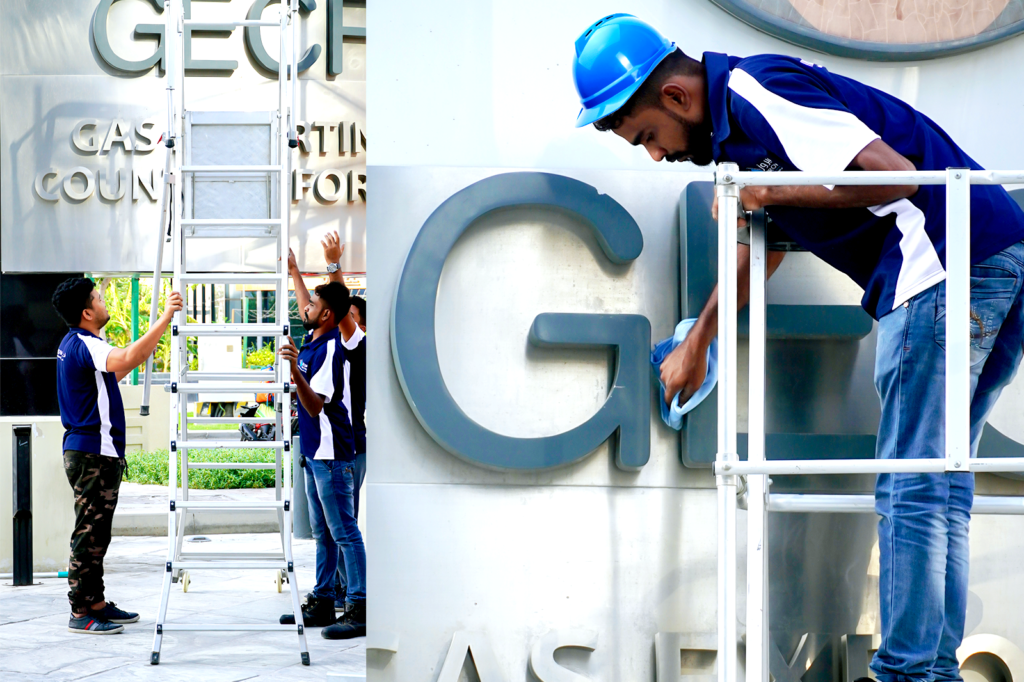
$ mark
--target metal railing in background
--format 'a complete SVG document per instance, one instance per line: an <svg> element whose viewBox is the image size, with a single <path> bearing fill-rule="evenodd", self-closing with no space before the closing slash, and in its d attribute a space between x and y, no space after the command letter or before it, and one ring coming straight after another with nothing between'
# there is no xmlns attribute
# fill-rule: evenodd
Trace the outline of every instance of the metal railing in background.
<svg viewBox="0 0 1024 682"><path fill-rule="evenodd" d="M720 164L716 171L719 238L718 278L719 324L718 450L714 467L718 494L718 607L718 682L736 682L738 649L736 611L737 476L747 475L746 505L748 513L747 564L746 682L768 682L768 583L767 512L873 512L872 495L770 495L768 475L857 474L950 472L955 473L1024 471L1024 458L970 459L970 185L1024 184L1024 171L978 171L954 167L945 171L851 172L820 174L801 172L740 172L735 164ZM946 185L946 383L945 458L904 460L765 460L765 386L767 248L763 215L751 221L748 460L741 463L737 453L737 228L740 187L750 186L893 185ZM1024 514L1024 498L976 498L974 513Z"/></svg>

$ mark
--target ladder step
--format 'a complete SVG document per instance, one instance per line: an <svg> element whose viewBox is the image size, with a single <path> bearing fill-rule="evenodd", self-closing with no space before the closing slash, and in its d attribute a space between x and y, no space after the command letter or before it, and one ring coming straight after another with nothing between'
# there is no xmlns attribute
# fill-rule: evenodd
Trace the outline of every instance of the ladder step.
<svg viewBox="0 0 1024 682"><path fill-rule="evenodd" d="M226 172L229 173L258 173L263 174L273 172L280 172L284 169L282 165L186 165L179 168L184 173Z"/></svg>
<svg viewBox="0 0 1024 682"><path fill-rule="evenodd" d="M184 441L175 441L176 450L213 449L268 449L283 448L285 441L276 440L272 441L252 441L232 440L205 440Z"/></svg>
<svg viewBox="0 0 1024 682"><path fill-rule="evenodd" d="M229 470L233 469L238 470L244 469L251 470L272 470L276 468L276 463L223 463L201 462L188 462L188 470L197 469L225 469Z"/></svg>
<svg viewBox="0 0 1024 682"><path fill-rule="evenodd" d="M272 417L186 417L186 423L191 425L206 424L258 424L269 423L275 419Z"/></svg>
<svg viewBox="0 0 1024 682"><path fill-rule="evenodd" d="M276 377L274 370L241 370L234 372L212 372L186 371L183 377L183 381L231 381L235 380L244 381L250 380L259 381L267 381L274 380ZM218 422L221 423L236 423L229 420L228 422ZM209 423L219 423L217 422L206 422Z"/></svg>
<svg viewBox="0 0 1024 682"><path fill-rule="evenodd" d="M278 383L221 382L188 383L184 382L174 382L165 385L165 390L181 394L216 393L284 393L286 384ZM292 389L289 383L287 391Z"/></svg>
<svg viewBox="0 0 1024 682"><path fill-rule="evenodd" d="M245 561L220 560L206 561L170 561L172 569L190 570L205 569L217 570L230 569L261 570L267 569L272 570L282 570L287 569L287 562L279 560Z"/></svg>
<svg viewBox="0 0 1024 682"><path fill-rule="evenodd" d="M184 238L204 239L209 238L274 238L278 237L280 229L277 225L263 227L255 226L241 226L230 225L226 226L185 226L182 233Z"/></svg>
<svg viewBox="0 0 1024 682"><path fill-rule="evenodd" d="M213 511L222 511L276 509L284 507L287 500L242 502L232 501L175 500L176 509L204 510Z"/></svg>
<svg viewBox="0 0 1024 682"><path fill-rule="evenodd" d="M229 324L210 324L191 324L177 325L178 334L186 336L278 336L287 333L283 325L263 323ZM189 372L189 378L201 378L196 376L199 372ZM239 375L245 375L240 370Z"/></svg>
<svg viewBox="0 0 1024 682"><path fill-rule="evenodd" d="M217 28L229 26L240 27L281 27L281 21L257 20L239 20L217 21L213 22L206 20L191 20L187 19L183 21L183 26L196 26L209 28L211 25Z"/></svg>
<svg viewBox="0 0 1024 682"><path fill-rule="evenodd" d="M161 626L163 632L173 631L214 632L247 631L287 631L293 633L297 632L297 625L263 624L198 624L176 623L163 623Z"/></svg>
<svg viewBox="0 0 1024 682"><path fill-rule="evenodd" d="M235 559L254 560L275 560L286 563L287 559L283 553L249 553L247 554L231 553L183 552L178 555L178 561L195 560L231 560Z"/></svg>
<svg viewBox="0 0 1024 682"><path fill-rule="evenodd" d="M258 272L254 273L221 273L211 272L209 273L182 273L179 277L183 285L192 283L205 284L233 284L264 283L277 284L281 282L284 275L277 273Z"/></svg>
<svg viewBox="0 0 1024 682"><path fill-rule="evenodd" d="M180 224L184 227L195 226L212 227L216 226L227 227L275 226L281 225L283 221L279 218L195 218L191 219L181 219Z"/></svg>

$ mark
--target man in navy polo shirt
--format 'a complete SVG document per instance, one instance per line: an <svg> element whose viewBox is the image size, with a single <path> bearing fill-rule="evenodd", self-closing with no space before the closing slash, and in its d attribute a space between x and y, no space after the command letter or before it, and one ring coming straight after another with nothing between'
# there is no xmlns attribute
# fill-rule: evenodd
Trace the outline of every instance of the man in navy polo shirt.
<svg viewBox="0 0 1024 682"><path fill-rule="evenodd" d="M104 598L103 560L111 539L111 525L125 464L125 415L117 382L152 354L174 313L182 309L182 300L177 291L169 295L163 314L152 328L138 340L123 349L112 347L99 334L110 318L102 295L88 278L71 278L60 284L52 296L52 304L70 328L59 347L57 357L57 395L64 429L63 452L65 471L75 494L76 523L72 536L68 576L72 614L68 628L72 632L88 634L115 634L123 631L123 624L139 621L139 614L121 610Z"/></svg>
<svg viewBox="0 0 1024 682"><path fill-rule="evenodd" d="M336 629L341 640L365 635L365 550L353 507L353 463L355 456L352 427L344 400L345 352L338 329L338 320L349 314L349 290L342 284L331 282L317 287L302 309L303 325L309 331L299 352L289 339L278 352L291 366L291 375L299 400L298 414L301 453L305 458L306 490L312 533L316 542L316 587L302 610L305 624L312 626L329 626L335 623L335 575L341 552L349 580L345 614ZM294 618L287 613L280 620L287 625Z"/></svg>
<svg viewBox="0 0 1024 682"><path fill-rule="evenodd" d="M352 503L355 518L358 522L360 493L365 475L366 459L365 399L366 395L366 352L365 333L352 312L356 307L350 304L350 314L341 316L338 326L341 342L345 349L343 402L350 416L356 455L352 463L353 472ZM330 281L344 285L340 262L344 247L336 231L327 234L322 241ZM310 298L293 252L290 249L288 265L294 284L298 306L303 309L308 305ZM336 607L344 610L348 588L347 572L344 562L339 561L335 585ZM334 639L343 633L343 623L324 627L320 634L325 638Z"/></svg>
<svg viewBox="0 0 1024 682"><path fill-rule="evenodd" d="M772 54L740 58L708 52L700 62L685 55L650 26L629 15L617 14L596 21L576 40L575 83L583 104L576 126L592 124L646 148L655 161L735 162L744 170L799 170L808 172L942 170L951 167L980 168L936 123L895 97L802 60ZM799 244L843 272L864 289L863 306L878 322L875 380L882 407L877 449L878 458L944 457L945 186L744 187L739 195L746 211L767 207L773 221ZM974 487L973 474L879 474L875 490L879 525L882 642L870 666L879 682L900 682L911 679L961 680L956 654L964 633L969 565L968 527ZM971 186L971 429L973 455L989 413L1020 365L1024 344L1024 213L1001 186ZM704 383L706 350L717 331L717 290L711 297L689 336L661 365L666 400L681 392L682 404ZM749 300L749 247L739 245L740 306ZM769 255L769 274L776 269L784 254Z"/></svg>

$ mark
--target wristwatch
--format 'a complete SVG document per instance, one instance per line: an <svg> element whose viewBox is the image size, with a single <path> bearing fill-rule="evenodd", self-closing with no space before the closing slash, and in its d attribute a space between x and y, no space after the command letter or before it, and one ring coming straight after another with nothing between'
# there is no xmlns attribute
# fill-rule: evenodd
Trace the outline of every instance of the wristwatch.
<svg viewBox="0 0 1024 682"><path fill-rule="evenodd" d="M336 272L340 269L340 263L327 263L327 271L330 275Z"/></svg>

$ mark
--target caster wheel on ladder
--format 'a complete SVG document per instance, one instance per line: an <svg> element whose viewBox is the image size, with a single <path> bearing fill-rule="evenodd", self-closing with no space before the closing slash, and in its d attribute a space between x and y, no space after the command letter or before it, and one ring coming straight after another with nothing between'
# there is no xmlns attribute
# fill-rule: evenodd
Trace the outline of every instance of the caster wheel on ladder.
<svg viewBox="0 0 1024 682"><path fill-rule="evenodd" d="M284 571L282 570L276 571L275 580L278 594L282 592L282 586L285 579Z"/></svg>
<svg viewBox="0 0 1024 682"><path fill-rule="evenodd" d="M183 571L180 582L181 582L183 592L187 593L190 583L190 575L188 571Z"/></svg>

